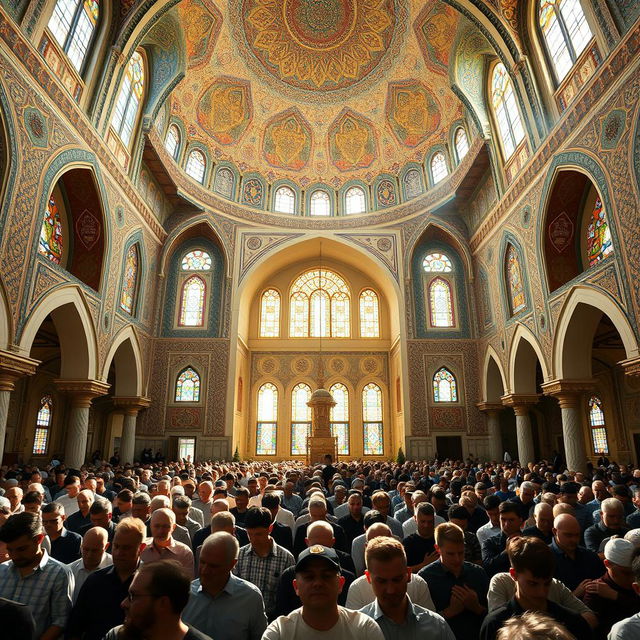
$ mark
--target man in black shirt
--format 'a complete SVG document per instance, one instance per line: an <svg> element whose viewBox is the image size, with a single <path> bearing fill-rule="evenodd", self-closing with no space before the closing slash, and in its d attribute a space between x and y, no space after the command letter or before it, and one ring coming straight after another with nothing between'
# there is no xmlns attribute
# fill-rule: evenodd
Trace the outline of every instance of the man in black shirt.
<svg viewBox="0 0 640 640"><path fill-rule="evenodd" d="M272 518L272 523L271 536L277 544L283 547L293 553L293 535L291 529L287 526L276 520L277 513L280 508L280 496L276 493L265 493L262 499L262 506L266 508L270 511Z"/></svg>
<svg viewBox="0 0 640 640"><path fill-rule="evenodd" d="M234 516L236 525L244 527L244 523L247 512L249 500L249 490L243 487L237 489L235 498L236 506L230 509L230 511Z"/></svg>
<svg viewBox="0 0 640 640"><path fill-rule="evenodd" d="M59 502L52 502L42 507L42 522L50 542L51 546L51 557L65 564L69 564L80 558L80 548L82 540L81 536L71 531L68 531L63 525L65 518L65 513L64 508Z"/></svg>
<svg viewBox="0 0 640 640"><path fill-rule="evenodd" d="M339 472L337 468L333 466L332 461L332 454L327 454L324 458L325 465L322 470L322 477L326 488L329 489L330 482L335 474Z"/></svg>
<svg viewBox="0 0 640 640"><path fill-rule="evenodd" d="M418 531L405 538L402 543L405 549L407 559L407 563L412 572L416 573L429 564L436 561L439 557L435 549L434 529L435 515L435 511L432 505L427 502L422 502L416 508L414 516L417 524Z"/></svg>
<svg viewBox="0 0 640 640"><path fill-rule="evenodd" d="M541 502L535 506L534 513L535 525L525 528L522 533L525 536L531 536L539 538L544 541L547 545L551 544L553 537L552 531L553 527L553 508L549 504Z"/></svg>
<svg viewBox="0 0 640 640"><path fill-rule="evenodd" d="M501 503L499 508L501 533L495 536L489 538L482 544L482 553L483 567L490 577L497 573L509 571L509 560L506 549L507 545L507 540L512 537L521 535L522 521L520 507L509 500Z"/></svg>
<svg viewBox="0 0 640 640"><path fill-rule="evenodd" d="M354 539L364 533L364 520L362 512L363 503L361 494L357 491L352 491L348 498L347 502L349 513L337 521L344 531L347 541L347 548L350 549Z"/></svg>

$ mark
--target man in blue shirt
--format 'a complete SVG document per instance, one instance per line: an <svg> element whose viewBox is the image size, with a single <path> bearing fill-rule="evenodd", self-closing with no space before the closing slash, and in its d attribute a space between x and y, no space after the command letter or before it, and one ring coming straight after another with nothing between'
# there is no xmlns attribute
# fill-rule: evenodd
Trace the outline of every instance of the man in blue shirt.
<svg viewBox="0 0 640 640"><path fill-rule="evenodd" d="M80 549L82 540L81 536L73 532L66 529L63 525L65 518L65 513L64 508L59 502L52 502L43 506L41 510L44 529L49 539L51 550L51 557L64 564L69 564L80 558L81 553Z"/></svg>

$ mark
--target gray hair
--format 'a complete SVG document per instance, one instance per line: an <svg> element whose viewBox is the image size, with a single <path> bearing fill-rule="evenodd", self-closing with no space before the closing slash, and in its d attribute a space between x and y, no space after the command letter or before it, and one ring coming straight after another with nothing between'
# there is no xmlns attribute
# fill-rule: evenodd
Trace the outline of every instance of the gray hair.
<svg viewBox="0 0 640 640"><path fill-rule="evenodd" d="M608 498L602 501L601 506L601 512L616 512L614 511L622 512L624 511L624 507L621 501L616 498Z"/></svg>
<svg viewBox="0 0 640 640"><path fill-rule="evenodd" d="M219 544L224 545L225 553L228 563L238 558L239 552L239 544L235 536L223 531L219 531L212 534L206 538L202 546L201 553L207 548Z"/></svg>
<svg viewBox="0 0 640 640"><path fill-rule="evenodd" d="M233 529L235 526L235 517L231 512L227 511L221 511L214 514L211 518L211 532L228 529Z"/></svg>

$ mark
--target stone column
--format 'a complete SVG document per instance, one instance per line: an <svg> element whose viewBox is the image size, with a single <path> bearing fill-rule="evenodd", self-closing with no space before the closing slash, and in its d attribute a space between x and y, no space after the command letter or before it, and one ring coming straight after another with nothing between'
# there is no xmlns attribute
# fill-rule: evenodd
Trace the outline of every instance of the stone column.
<svg viewBox="0 0 640 640"><path fill-rule="evenodd" d="M71 400L71 409L67 426L64 461L65 465L70 468L78 469L84 464L86 456L89 416L89 410L92 400L107 393L110 385L94 380L78 380L62 379L55 381L58 390L67 394Z"/></svg>
<svg viewBox="0 0 640 640"><path fill-rule="evenodd" d="M535 462L535 452L531 427L530 408L539 402L537 394L511 394L502 397L503 404L512 407L516 416L516 431L518 446L518 459L522 467L526 467L529 462Z"/></svg>
<svg viewBox="0 0 640 640"><path fill-rule="evenodd" d="M14 390L16 381L23 376L34 374L39 362L30 358L19 356L10 352L0 351L0 466L2 463L6 434L6 429L8 414L11 392Z"/></svg>
<svg viewBox="0 0 640 640"><path fill-rule="evenodd" d="M139 411L150 405L150 399L142 397L117 397L113 399L115 407L124 410L124 417L120 447L120 460L122 465L134 462L135 449L136 427L137 418Z"/></svg>
<svg viewBox="0 0 640 640"><path fill-rule="evenodd" d="M503 458L503 451L502 442L499 419L500 414L503 409L503 405L496 403L477 403L477 408L487 416L487 420L489 444L490 459L500 462Z"/></svg>

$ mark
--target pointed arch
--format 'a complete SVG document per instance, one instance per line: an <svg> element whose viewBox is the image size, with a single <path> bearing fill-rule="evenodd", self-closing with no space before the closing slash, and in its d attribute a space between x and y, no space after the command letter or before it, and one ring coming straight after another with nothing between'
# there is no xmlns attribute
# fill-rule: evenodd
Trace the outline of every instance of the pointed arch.
<svg viewBox="0 0 640 640"><path fill-rule="evenodd" d="M491 403L500 403L502 396L506 394L507 390L507 380L501 360L493 347L489 345L486 350L483 364L482 391L482 398L484 402Z"/></svg>
<svg viewBox="0 0 640 640"><path fill-rule="evenodd" d="M176 377L174 391L174 402L191 402L196 403L200 402L201 382L201 377L197 370L189 365L180 371Z"/></svg>
<svg viewBox="0 0 640 640"><path fill-rule="evenodd" d="M116 367L115 388L112 390L115 396L134 397L143 396L144 379L143 370L143 362L140 344L136 330L132 325L128 325L119 332L112 342L102 368L101 381L107 381L112 362L114 362Z"/></svg>
<svg viewBox="0 0 640 640"><path fill-rule="evenodd" d="M508 393L521 394L536 394L536 360L540 365L544 381L550 380L550 371L537 337L526 327L519 323L512 339L509 351L509 388L504 391Z"/></svg>
<svg viewBox="0 0 640 640"><path fill-rule="evenodd" d="M7 302L4 284L0 278L0 349L6 349L9 345L12 333L12 325L11 316Z"/></svg>
<svg viewBox="0 0 640 640"><path fill-rule="evenodd" d="M433 402L438 403L454 403L458 402L458 396L459 396L457 379L450 369L445 366L441 366L435 373L432 380Z"/></svg>

